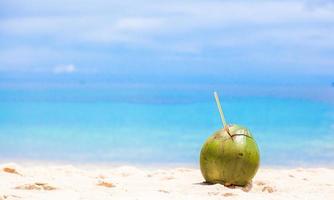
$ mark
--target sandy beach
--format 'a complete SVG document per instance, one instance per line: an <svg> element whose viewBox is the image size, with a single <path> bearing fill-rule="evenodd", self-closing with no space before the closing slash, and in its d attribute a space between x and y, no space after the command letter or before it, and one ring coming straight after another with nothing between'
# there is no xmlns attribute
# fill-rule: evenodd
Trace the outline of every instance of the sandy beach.
<svg viewBox="0 0 334 200"><path fill-rule="evenodd" d="M7 199L86 199L92 200L97 199L199 199L303 199L334 199L334 169L320 168L313 168L279 169L261 168L251 184L244 188L238 187L226 187L220 184L208 185L203 183L203 179L199 170L195 168L170 168L160 169L156 168L146 169L142 167L122 166L117 167L95 166L51 165L48 164L30 165L15 164L11 163L1 165L0 180L0 200Z"/></svg>

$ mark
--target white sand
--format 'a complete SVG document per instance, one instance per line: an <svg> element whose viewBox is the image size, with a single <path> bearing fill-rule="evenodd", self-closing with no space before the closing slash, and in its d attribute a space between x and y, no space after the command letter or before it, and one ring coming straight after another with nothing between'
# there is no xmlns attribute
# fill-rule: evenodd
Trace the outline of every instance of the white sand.
<svg viewBox="0 0 334 200"><path fill-rule="evenodd" d="M245 188L227 188L220 184L210 185L203 184L203 179L198 169L184 168L158 169L140 169L128 166L107 168L102 166L88 167L81 167L49 165L29 166L10 164L1 165L0 178L0 200L5 199L58 199L56 200L64 199L68 200L75 199L99 200L110 199L129 199L133 200L148 199L189 199L193 200L200 199L280 199L284 200L295 199L309 199L334 200L334 169L317 168L311 169L260 169L253 181L252 185Z"/></svg>

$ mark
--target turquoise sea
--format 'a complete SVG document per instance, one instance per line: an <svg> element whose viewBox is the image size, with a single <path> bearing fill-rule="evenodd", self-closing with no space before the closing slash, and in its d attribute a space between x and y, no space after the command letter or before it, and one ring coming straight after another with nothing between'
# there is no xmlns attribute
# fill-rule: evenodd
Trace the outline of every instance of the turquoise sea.
<svg viewBox="0 0 334 200"><path fill-rule="evenodd" d="M153 101L154 97L142 101L134 96L127 100L107 98L93 93L86 96L74 91L11 91L1 90L0 97L0 159L5 160L38 160L78 162L83 163L88 162L122 164L187 164L196 166L198 162L199 152L203 143L208 136L221 127L219 116L214 99L210 92L201 95L206 98L197 98L197 100L181 101L174 100L184 98L169 94L164 95L165 101ZM235 97L221 95L222 105L228 122L241 124L249 128L256 139L261 153L261 165L266 166L334 166L334 104L324 101L296 98L243 96Z"/></svg>

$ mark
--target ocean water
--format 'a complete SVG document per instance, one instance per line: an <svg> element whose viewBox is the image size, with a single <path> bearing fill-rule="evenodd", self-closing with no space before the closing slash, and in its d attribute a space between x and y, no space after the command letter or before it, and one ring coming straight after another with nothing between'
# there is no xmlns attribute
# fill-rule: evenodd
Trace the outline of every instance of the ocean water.
<svg viewBox="0 0 334 200"><path fill-rule="evenodd" d="M99 163L142 164L159 164L166 165L179 164L198 165L199 153L203 142L216 130L222 127L214 98L205 100L189 102L173 102L165 103L114 101L106 99L81 99L77 97L69 99L62 98L54 100L47 98L30 98L20 92L8 93L2 92L0 102L0 159L5 160L37 160ZM261 156L261 165L266 166L334 166L334 105L328 102L291 98L265 97L221 97L222 105L228 122L244 125L250 129L258 144Z"/></svg>

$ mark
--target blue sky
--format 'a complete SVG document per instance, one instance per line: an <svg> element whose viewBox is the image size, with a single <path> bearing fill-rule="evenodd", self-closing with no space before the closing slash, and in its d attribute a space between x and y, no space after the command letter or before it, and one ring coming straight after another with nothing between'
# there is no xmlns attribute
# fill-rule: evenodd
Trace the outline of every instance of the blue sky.
<svg viewBox="0 0 334 200"><path fill-rule="evenodd" d="M116 1L98 0L92 1L74 0L70 1L62 0L53 1L33 0L2 0L0 6L0 88L23 87L27 85L39 88L42 81L44 87L72 87L75 81L90 84L95 87L114 86L118 88L136 86L163 88L210 89L217 88L243 88L239 91L257 91L262 88L261 92L276 90L290 95L292 86L302 95L316 96L325 93L333 97L333 91L327 87L334 79L334 1L315 0L311 1L168 1ZM324 86L324 90L311 89L315 85ZM299 92L306 86L312 90Z"/></svg>

